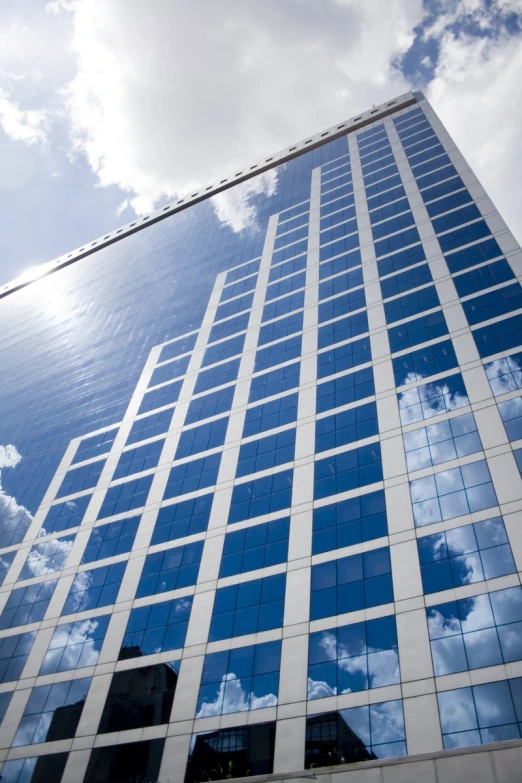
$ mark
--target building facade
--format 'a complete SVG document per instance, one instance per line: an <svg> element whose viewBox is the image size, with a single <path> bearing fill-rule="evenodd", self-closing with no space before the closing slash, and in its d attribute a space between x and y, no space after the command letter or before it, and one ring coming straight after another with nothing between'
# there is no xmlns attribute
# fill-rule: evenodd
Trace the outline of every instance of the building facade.
<svg viewBox="0 0 522 783"><path fill-rule="evenodd" d="M0 470L0 754L2 782L184 783L311 770L359 763L382 770L383 760L415 757L459 760L470 773L480 757L463 749L489 745L480 758L481 780L502 780L497 753L506 748L515 771L522 760L522 316L522 251L422 93L409 93L301 143L52 263L39 281L19 280L0 290Z"/></svg>

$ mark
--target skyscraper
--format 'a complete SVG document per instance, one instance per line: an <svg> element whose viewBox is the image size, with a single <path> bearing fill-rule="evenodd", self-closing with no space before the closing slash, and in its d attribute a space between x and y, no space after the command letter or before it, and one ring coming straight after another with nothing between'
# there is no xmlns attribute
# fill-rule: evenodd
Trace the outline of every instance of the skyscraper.
<svg viewBox="0 0 522 783"><path fill-rule="evenodd" d="M37 281L18 280L0 290L0 471L0 744L2 781L13 783L195 782L250 775L288 773L358 762L371 767L397 757L424 756L413 774L426 781L436 762L440 779L517 780L522 758L522 359L522 252L422 93L409 93L308 139L53 262ZM397 764L381 768L384 783L408 774Z"/></svg>

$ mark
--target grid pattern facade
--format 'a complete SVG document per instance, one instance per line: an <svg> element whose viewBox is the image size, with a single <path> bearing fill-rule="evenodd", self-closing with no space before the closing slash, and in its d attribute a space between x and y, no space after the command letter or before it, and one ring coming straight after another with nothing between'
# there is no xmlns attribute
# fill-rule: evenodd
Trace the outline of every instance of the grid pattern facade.
<svg viewBox="0 0 522 783"><path fill-rule="evenodd" d="M121 419L71 439L32 519L9 517L1 530L0 652L1 774L10 783L31 783L41 774L64 783L121 780L125 745L133 748L142 780L179 783L266 773L435 751L522 737L522 481L516 453L522 446L522 252L428 103L418 93L416 102L339 139L327 158L305 170L299 196L268 216L260 252L218 273L200 325L152 346Z"/></svg>

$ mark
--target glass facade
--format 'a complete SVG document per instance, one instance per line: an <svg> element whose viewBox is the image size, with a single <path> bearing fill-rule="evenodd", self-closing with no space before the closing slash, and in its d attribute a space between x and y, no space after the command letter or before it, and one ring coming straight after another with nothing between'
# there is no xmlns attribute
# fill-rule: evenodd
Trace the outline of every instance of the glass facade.
<svg viewBox="0 0 522 783"><path fill-rule="evenodd" d="M423 95L409 93L288 151L267 169L104 245L40 280L0 295L0 407L0 742L2 779L11 783L122 783L126 781L188 783L299 770L458 748L522 737L522 538L519 533L522 504L522 252Z"/></svg>

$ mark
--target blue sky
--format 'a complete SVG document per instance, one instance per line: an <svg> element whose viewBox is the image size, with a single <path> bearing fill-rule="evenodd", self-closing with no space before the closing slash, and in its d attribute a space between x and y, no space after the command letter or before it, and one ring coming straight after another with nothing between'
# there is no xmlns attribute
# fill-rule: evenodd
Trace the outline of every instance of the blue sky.
<svg viewBox="0 0 522 783"><path fill-rule="evenodd" d="M3 0L0 10L0 210L4 220L0 240L0 285L35 265L52 259L196 187L205 185L256 159L414 87L424 90L520 241L522 237L522 153L518 139L522 118L522 0L294 0L197 0L149 0L130 9L128 0ZM217 216L233 225L234 199L222 197Z"/></svg>

